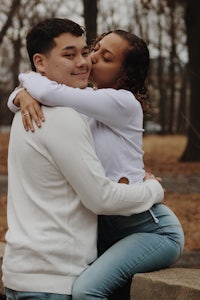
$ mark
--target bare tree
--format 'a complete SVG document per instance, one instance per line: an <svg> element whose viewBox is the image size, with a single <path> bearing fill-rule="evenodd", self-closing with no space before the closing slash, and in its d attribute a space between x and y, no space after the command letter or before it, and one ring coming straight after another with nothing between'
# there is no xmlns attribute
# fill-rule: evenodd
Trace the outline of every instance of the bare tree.
<svg viewBox="0 0 200 300"><path fill-rule="evenodd" d="M87 35L87 40L88 44L91 44L96 37L97 33L97 23L98 5L98 0L91 0L93 1L87 0L83 0L84 10L84 14L85 24Z"/></svg>
<svg viewBox="0 0 200 300"><path fill-rule="evenodd" d="M152 117L158 120L161 125L162 130L162 134L176 133L177 129L177 117L178 113L177 111L180 97L179 96L181 91L180 86L182 80L181 67L180 69L181 59L177 54L180 47L180 43L184 42L184 39L179 38L185 35L184 28L184 23L180 21L183 16L183 10L178 0L168 1L164 0L156 1L146 0L148 1L142 1L145 10L150 12L147 15L151 21L150 27L151 26L149 43L152 50L158 54L152 59L152 66L149 79L150 79L150 95L153 100L152 103L152 108L154 109Z"/></svg>
<svg viewBox="0 0 200 300"><path fill-rule="evenodd" d="M180 160L185 162L190 161L200 161L200 119L199 115L200 107L200 55L199 56L200 50L200 17L200 1L192 0L185 0L185 16L187 31L187 42L189 54L189 72L191 93L190 102L190 114L189 119L186 120L189 126L188 137L188 142L186 146L185 150Z"/></svg>
<svg viewBox="0 0 200 300"><path fill-rule="evenodd" d="M17 9L19 9L21 2L21 0L13 0L12 3L12 4L8 13L7 19L0 32L0 46L2 42L4 37L5 36L7 31L10 26L11 26L13 17L16 12Z"/></svg>
<svg viewBox="0 0 200 300"><path fill-rule="evenodd" d="M169 13L170 17L169 28L170 46L169 65L169 110L168 108L169 115L169 128L168 132L171 134L175 133L173 129L174 125L175 105L175 100L176 102L175 95L175 81L176 83L175 77L176 57L176 24L175 20L176 8L176 1L173 1L169 7Z"/></svg>
<svg viewBox="0 0 200 300"><path fill-rule="evenodd" d="M163 1L159 1L157 9L158 15L158 20L157 24L158 28L158 61L157 76L159 91L160 105L159 118L159 122L161 125L161 130L163 134L165 134L167 130L166 129L166 103L166 90L164 82L165 82L164 75L164 68L163 49L163 27L161 22L160 17L162 17L164 10Z"/></svg>

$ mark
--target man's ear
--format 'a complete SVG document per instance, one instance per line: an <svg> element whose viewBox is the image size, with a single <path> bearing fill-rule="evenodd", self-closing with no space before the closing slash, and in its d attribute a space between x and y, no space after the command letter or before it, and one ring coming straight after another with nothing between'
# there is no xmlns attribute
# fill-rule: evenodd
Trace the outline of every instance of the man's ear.
<svg viewBox="0 0 200 300"><path fill-rule="evenodd" d="M46 59L45 55L39 53L35 53L37 54L34 54L33 59L34 64L37 71L38 72L42 74L43 75L45 75L45 63Z"/></svg>

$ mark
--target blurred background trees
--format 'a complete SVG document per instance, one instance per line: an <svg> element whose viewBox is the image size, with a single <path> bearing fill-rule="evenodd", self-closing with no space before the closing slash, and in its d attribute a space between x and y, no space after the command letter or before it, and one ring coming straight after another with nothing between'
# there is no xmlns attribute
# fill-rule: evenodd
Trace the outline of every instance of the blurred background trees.
<svg viewBox="0 0 200 300"><path fill-rule="evenodd" d="M185 8L185 17L187 33L187 43L189 56L188 71L188 75L190 82L190 98L189 117L187 121L189 126L188 127L188 140L186 148L181 158L182 161L200 161L200 119L199 115L200 107L200 54L199 56L200 50L200 1L190 0L184 0Z"/></svg>
<svg viewBox="0 0 200 300"><path fill-rule="evenodd" d="M149 76L149 91L152 108L152 114L145 119L146 128L163 134L188 134L188 144L181 158L184 161L200 161L200 118L197 116L200 104L200 40L200 2L195 0L91 0L11 0L2 0L0 4L0 108L0 124L10 124L13 116L8 110L6 104L8 95L18 84L18 73L30 69L25 47L25 37L28 30L39 21L48 17L60 17L69 18L86 27L88 43L92 42L97 34L113 29L120 28L131 31L140 36L146 41L149 47L151 56L151 68Z"/></svg>

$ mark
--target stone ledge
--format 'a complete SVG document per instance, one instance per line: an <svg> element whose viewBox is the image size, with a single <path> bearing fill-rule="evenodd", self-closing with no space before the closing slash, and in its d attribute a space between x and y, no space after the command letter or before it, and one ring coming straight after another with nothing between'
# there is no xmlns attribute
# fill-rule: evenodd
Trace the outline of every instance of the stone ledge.
<svg viewBox="0 0 200 300"><path fill-rule="evenodd" d="M135 275L132 282L131 291L131 300L168 300L200 300L200 269L173 268L169 268L158 271L147 273L143 273Z"/></svg>

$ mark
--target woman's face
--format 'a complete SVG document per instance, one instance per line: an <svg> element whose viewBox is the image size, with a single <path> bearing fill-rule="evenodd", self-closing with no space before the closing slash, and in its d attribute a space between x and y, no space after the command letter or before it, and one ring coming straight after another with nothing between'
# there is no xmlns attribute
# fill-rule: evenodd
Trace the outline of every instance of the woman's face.
<svg viewBox="0 0 200 300"><path fill-rule="evenodd" d="M92 69L90 75L90 81L98 88L113 88L118 89L117 81L121 76L123 69L124 55L125 51L129 46L128 42L118 35L119 34L111 33L101 39L95 46L95 47L91 53Z"/></svg>

